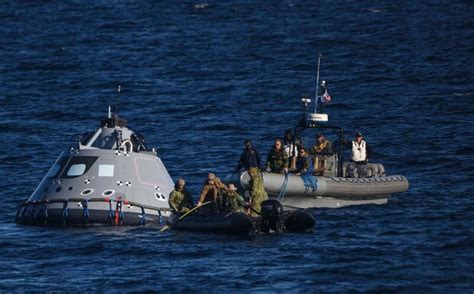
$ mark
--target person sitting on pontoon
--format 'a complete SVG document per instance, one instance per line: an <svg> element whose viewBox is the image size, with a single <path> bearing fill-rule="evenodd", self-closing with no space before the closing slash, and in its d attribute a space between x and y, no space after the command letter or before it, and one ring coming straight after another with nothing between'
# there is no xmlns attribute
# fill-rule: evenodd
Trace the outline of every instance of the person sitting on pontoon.
<svg viewBox="0 0 474 294"><path fill-rule="evenodd" d="M307 152L305 148L302 147L300 150L300 157L298 161L297 160L296 170L294 171L295 175L311 175L313 171L313 166L311 158L309 157Z"/></svg>
<svg viewBox="0 0 474 294"><path fill-rule="evenodd" d="M267 172L278 173L288 172L289 162L289 157L285 151L283 147L283 143L281 139L277 138L274 142L274 146L267 156L266 169Z"/></svg>

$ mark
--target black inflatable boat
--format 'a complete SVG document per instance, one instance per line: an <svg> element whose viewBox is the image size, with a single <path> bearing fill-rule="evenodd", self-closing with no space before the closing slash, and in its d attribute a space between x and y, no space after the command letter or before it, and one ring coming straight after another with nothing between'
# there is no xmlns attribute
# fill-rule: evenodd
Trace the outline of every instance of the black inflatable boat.
<svg viewBox="0 0 474 294"><path fill-rule="evenodd" d="M282 232L286 231L293 232L307 232L313 230L315 224L315 220L313 216L307 212L303 211L298 211L284 212L280 203L275 200L268 200L262 203L261 217L253 218L244 213L227 213L223 212L215 213L208 213L204 214L197 212L171 224L171 228L175 230L181 230L201 232L207 232L224 234L249 235L256 233Z"/></svg>

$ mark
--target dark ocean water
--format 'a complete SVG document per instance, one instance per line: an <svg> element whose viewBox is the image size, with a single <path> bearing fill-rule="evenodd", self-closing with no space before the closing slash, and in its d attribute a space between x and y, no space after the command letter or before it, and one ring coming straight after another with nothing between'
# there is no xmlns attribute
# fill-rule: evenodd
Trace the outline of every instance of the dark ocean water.
<svg viewBox="0 0 474 294"><path fill-rule="evenodd" d="M418 1L334 2L224 3L129 1L4 1L0 2L0 176L2 183L0 213L0 291L52 290L79 291L102 290L108 291L253 292L444 292L471 293L474 289L474 82L474 4L470 1ZM222 176L234 168L245 138L251 138L265 157L274 138L293 125L301 114L300 98L304 95L314 96L317 56L323 52L321 77L327 81L334 102L325 108L332 122L343 126L350 135L360 130L375 150L374 160L383 163L390 174L406 175L410 181L410 191L390 197L388 205L311 210L318 222L314 233L261 236L254 239L172 232L160 233L156 227L57 229L14 225L14 219L19 203L28 197L60 153L76 142L78 134L95 129L111 104L117 103L116 87L123 86L118 108L132 129L144 134L149 145L157 147L173 178L185 177L196 194L205 175L212 171Z"/></svg>

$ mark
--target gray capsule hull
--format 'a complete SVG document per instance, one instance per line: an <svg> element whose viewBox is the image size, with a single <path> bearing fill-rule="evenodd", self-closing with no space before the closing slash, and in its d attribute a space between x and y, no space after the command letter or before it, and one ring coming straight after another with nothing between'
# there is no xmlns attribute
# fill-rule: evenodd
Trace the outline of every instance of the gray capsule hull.
<svg viewBox="0 0 474 294"><path fill-rule="evenodd" d="M300 176L269 173L262 173L265 190L271 198L277 198L286 209L327 208L337 208L351 205L374 204L383 204L387 203L390 194L404 192L408 190L409 183L406 177L397 175L391 176L364 178L351 178L333 177L311 176L310 184ZM250 176L245 172L239 176L227 179L238 184L247 191L250 181Z"/></svg>
<svg viewBox="0 0 474 294"><path fill-rule="evenodd" d="M156 152L137 147L137 143L132 131L122 126L104 126L93 134L87 142L80 143L78 147L61 153L57 160L27 201L23 203L17 213L16 222L23 224L48 225L106 224L119 225L143 225L149 223L164 223L170 215L168 196L173 189L173 182L161 159L157 156Z"/></svg>

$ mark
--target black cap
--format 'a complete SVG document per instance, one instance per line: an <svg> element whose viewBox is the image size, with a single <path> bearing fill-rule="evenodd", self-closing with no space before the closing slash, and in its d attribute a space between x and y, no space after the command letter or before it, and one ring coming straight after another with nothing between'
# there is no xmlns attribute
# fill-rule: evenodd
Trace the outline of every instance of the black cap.
<svg viewBox="0 0 474 294"><path fill-rule="evenodd" d="M323 136L323 134L319 132L316 134L316 138L324 137Z"/></svg>
<svg viewBox="0 0 474 294"><path fill-rule="evenodd" d="M244 143L245 145L249 144L253 144L252 143L250 139L245 139Z"/></svg>
<svg viewBox="0 0 474 294"><path fill-rule="evenodd" d="M292 130L291 129L287 129L285 132L285 135L290 134L292 134Z"/></svg>
<svg viewBox="0 0 474 294"><path fill-rule="evenodd" d="M362 137L362 134L359 132L357 132L356 135L356 137Z"/></svg>

